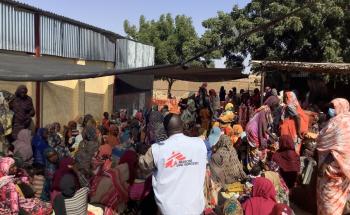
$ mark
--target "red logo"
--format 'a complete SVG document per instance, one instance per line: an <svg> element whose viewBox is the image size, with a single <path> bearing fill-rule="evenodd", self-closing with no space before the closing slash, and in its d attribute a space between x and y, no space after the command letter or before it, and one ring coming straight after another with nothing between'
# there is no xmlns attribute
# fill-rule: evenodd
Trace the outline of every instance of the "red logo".
<svg viewBox="0 0 350 215"><path fill-rule="evenodd" d="M175 167L178 163L180 161L184 161L186 158L182 153L178 152L172 152L171 156L166 160L165 164L165 168L170 168Z"/></svg>

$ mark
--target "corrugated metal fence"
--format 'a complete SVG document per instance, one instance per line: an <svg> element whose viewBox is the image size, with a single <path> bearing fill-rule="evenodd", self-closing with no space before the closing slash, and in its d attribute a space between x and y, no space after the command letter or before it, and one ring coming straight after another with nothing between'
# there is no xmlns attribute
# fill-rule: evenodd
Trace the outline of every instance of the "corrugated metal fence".
<svg viewBox="0 0 350 215"><path fill-rule="evenodd" d="M115 62L115 42L110 41L107 37L97 32L77 26L62 22L62 21L53 19L48 17L43 16L40 17L41 27L40 25L41 33L41 50L42 54L66 57L71 58L76 58L88 60L93 60L108 61Z"/></svg>
<svg viewBox="0 0 350 215"><path fill-rule="evenodd" d="M117 40L116 55L116 64L118 69L125 69L141 67L153 66L154 64L154 58L155 50L153 46L151 46L135 42L130 40L124 39L119 39Z"/></svg>
<svg viewBox="0 0 350 215"><path fill-rule="evenodd" d="M11 6L4 4L0 3L0 49L10 50L14 51L27 52L33 53L35 48L34 25L34 14L23 11L18 10Z"/></svg>

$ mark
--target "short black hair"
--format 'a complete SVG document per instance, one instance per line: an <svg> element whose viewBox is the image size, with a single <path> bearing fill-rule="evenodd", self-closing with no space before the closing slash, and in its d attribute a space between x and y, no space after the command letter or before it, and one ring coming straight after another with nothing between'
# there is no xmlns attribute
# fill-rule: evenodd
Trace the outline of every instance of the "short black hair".
<svg viewBox="0 0 350 215"><path fill-rule="evenodd" d="M174 114L172 113L170 113L164 117L163 124L165 129L167 130L169 123Z"/></svg>

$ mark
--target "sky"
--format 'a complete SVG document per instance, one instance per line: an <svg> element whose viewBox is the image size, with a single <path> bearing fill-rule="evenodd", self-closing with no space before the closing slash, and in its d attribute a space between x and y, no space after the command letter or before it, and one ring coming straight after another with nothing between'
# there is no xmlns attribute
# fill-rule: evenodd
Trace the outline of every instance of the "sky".
<svg viewBox="0 0 350 215"><path fill-rule="evenodd" d="M124 20L128 19L130 23L138 25L140 15L144 15L147 20L152 19L158 19L161 14L170 13L174 16L179 15L184 15L192 17L193 23L199 36L203 34L205 30L202 26L202 21L216 16L218 11L230 12L235 4L243 8L250 0L18 0L18 1L61 15L101 28L112 31L125 36L123 25ZM217 67L224 67L224 58L215 62Z"/></svg>
<svg viewBox="0 0 350 215"><path fill-rule="evenodd" d="M110 30L119 34L124 35L123 24L124 20L128 20L133 24L138 24L140 15L144 15L148 19L158 19L161 14L170 13L173 15L186 15L192 17L194 25L199 35L201 35L205 30L201 24L202 21L208 18L216 16L218 11L222 11L229 12L236 4L243 8L249 1L247 0L18 0L18 1L74 19L105 29Z"/></svg>

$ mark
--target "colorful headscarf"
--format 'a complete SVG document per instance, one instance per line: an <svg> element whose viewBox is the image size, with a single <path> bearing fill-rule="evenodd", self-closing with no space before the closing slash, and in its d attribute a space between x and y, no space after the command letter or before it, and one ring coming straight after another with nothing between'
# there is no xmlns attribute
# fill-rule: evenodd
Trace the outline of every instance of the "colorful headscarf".
<svg viewBox="0 0 350 215"><path fill-rule="evenodd" d="M13 158L7 157L4 157L0 158L0 188L1 188L14 180L14 176L10 176L9 174L9 170L11 166L15 163L15 160Z"/></svg>
<svg viewBox="0 0 350 215"><path fill-rule="evenodd" d="M237 199L233 198L229 198L231 199L226 200L224 204L223 213L225 215L244 215L243 210L240 203Z"/></svg>
<svg viewBox="0 0 350 215"><path fill-rule="evenodd" d="M227 103L225 107L225 111L233 111L234 109L234 105L231 103Z"/></svg>
<svg viewBox="0 0 350 215"><path fill-rule="evenodd" d="M83 139L84 139L88 141L93 141L97 140L97 137L96 128L92 126L86 126L83 132Z"/></svg>
<svg viewBox="0 0 350 215"><path fill-rule="evenodd" d="M15 164L15 160L13 158L9 157L1 157L0 160L0 175L1 173L0 177L3 176L7 176L9 174L9 170L12 165Z"/></svg>

